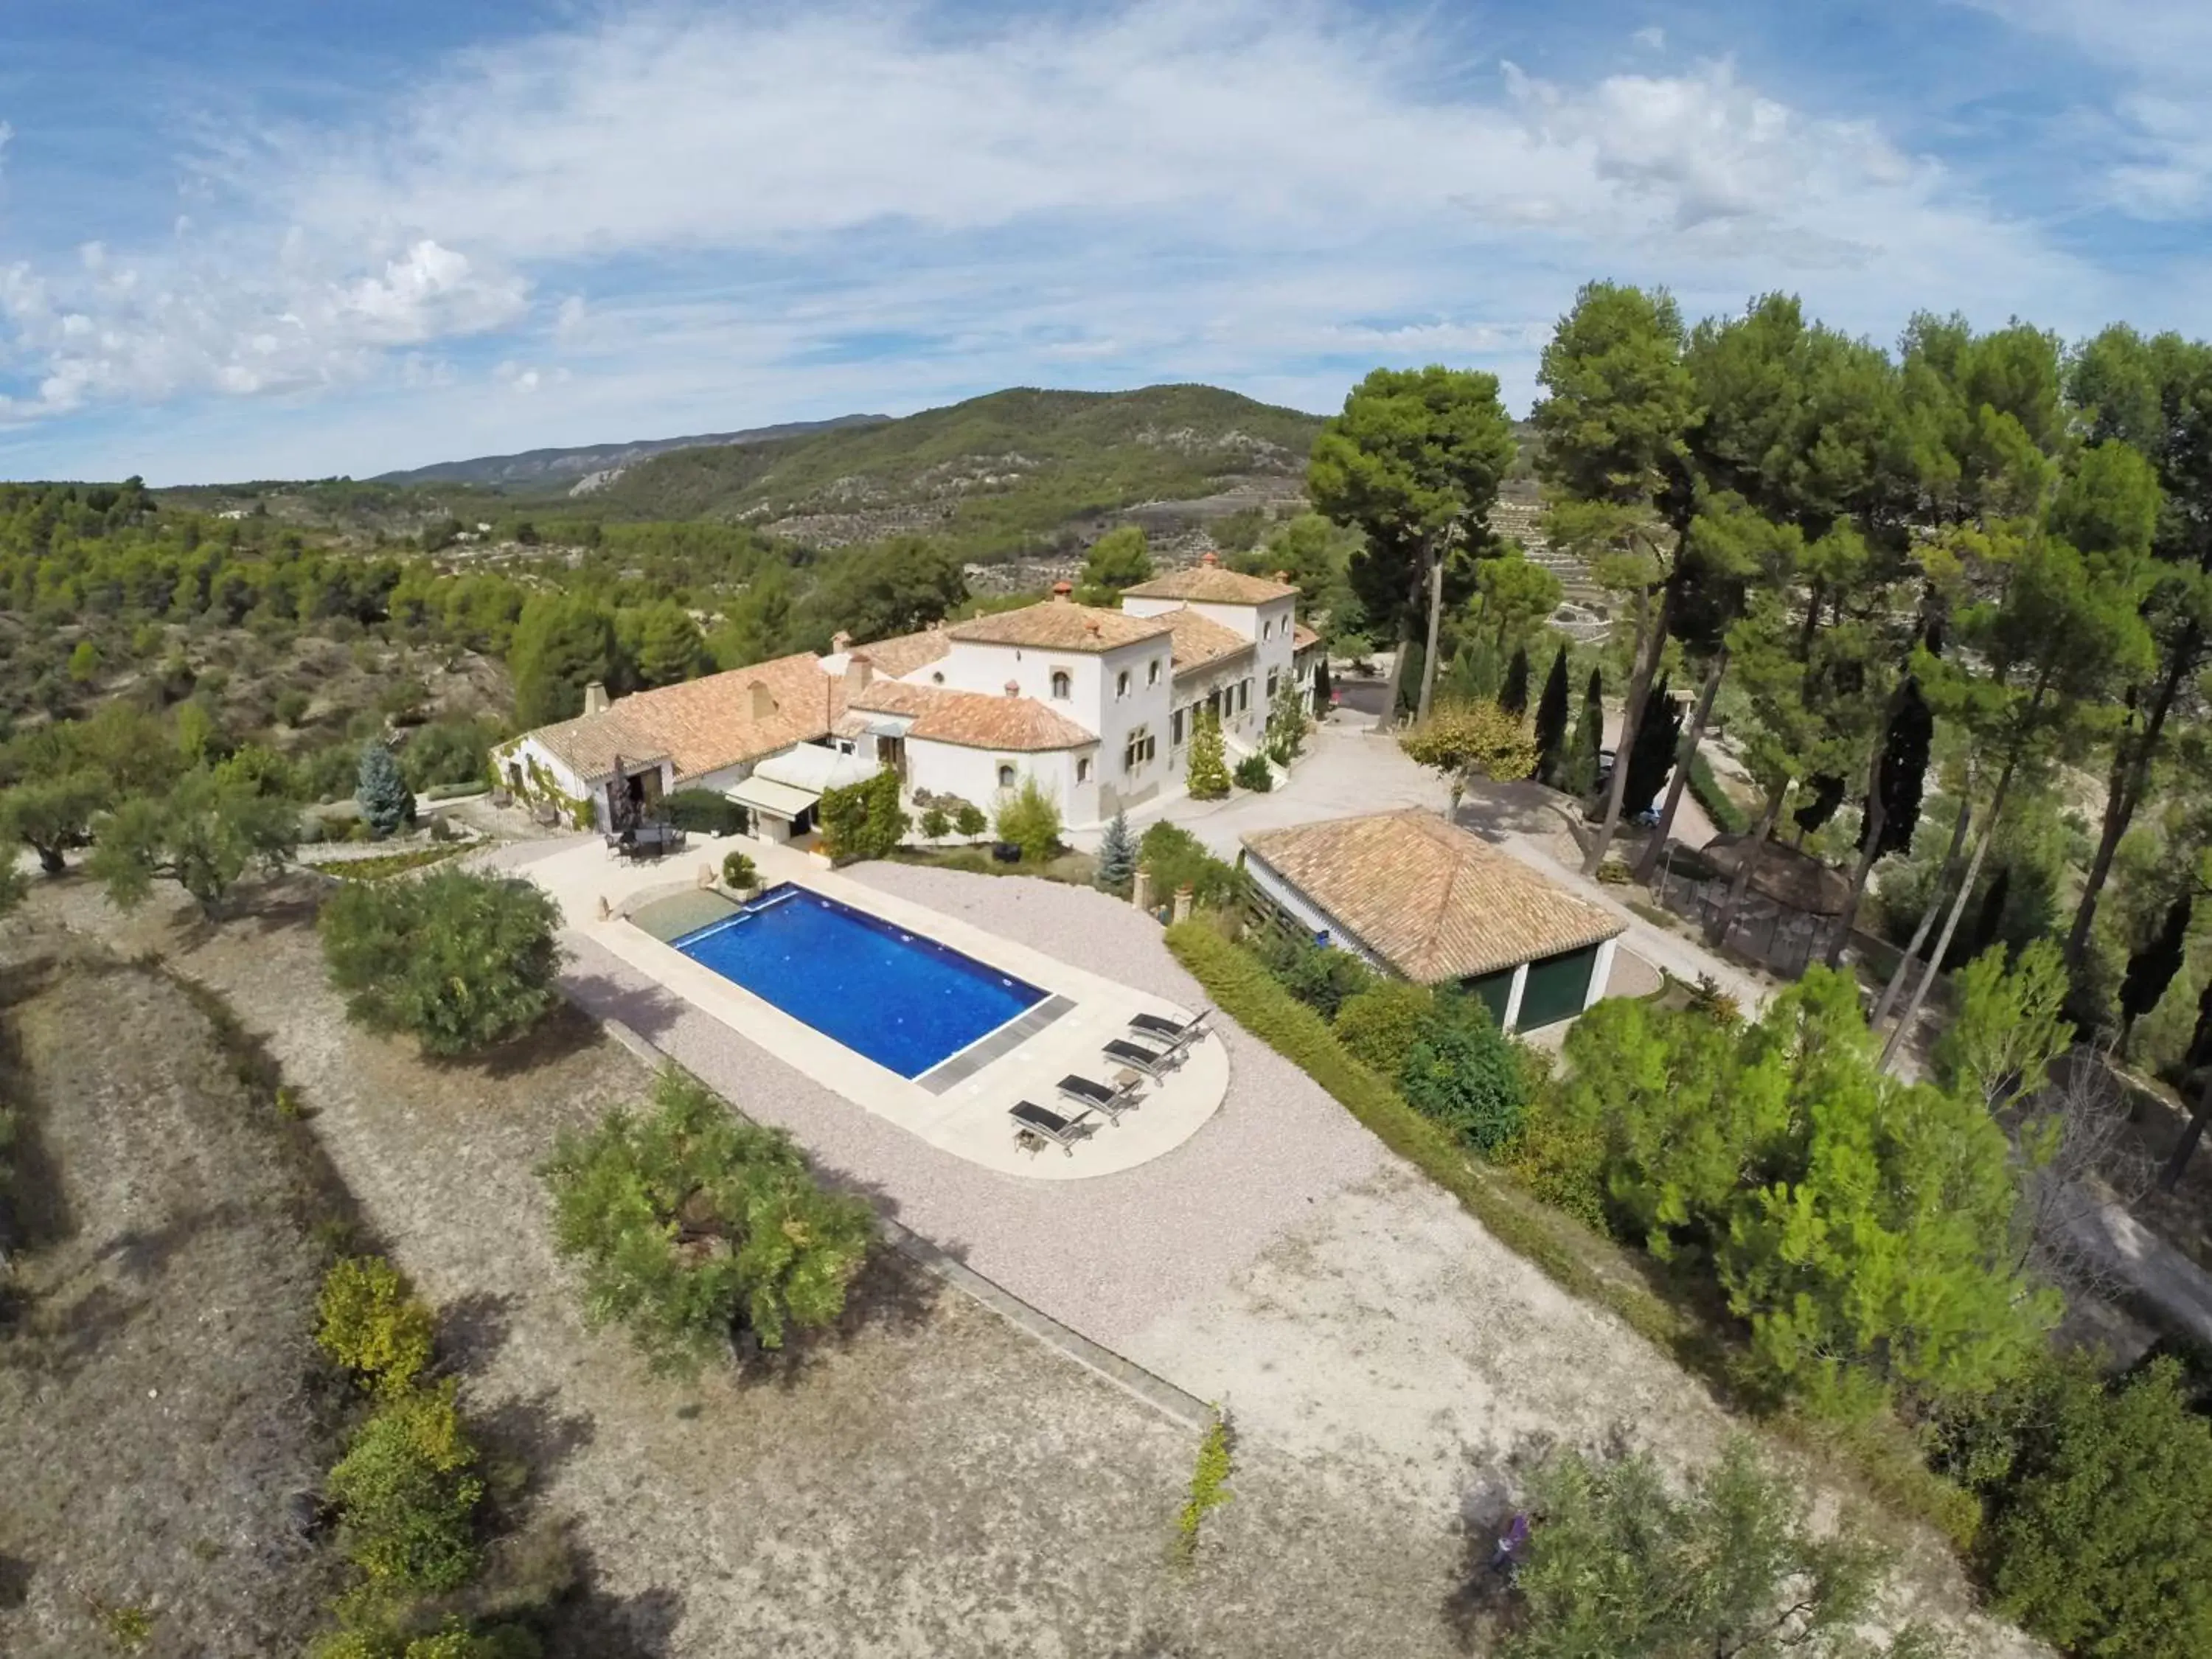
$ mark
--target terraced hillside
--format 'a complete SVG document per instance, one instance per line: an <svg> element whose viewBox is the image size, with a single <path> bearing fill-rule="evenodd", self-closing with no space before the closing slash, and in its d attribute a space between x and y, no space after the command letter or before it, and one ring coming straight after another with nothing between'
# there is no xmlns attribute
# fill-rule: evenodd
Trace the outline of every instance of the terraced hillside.
<svg viewBox="0 0 2212 1659"><path fill-rule="evenodd" d="M1147 504L1171 507L1194 520L1297 495L1320 418L1203 386L1168 386L1117 394L1012 389L884 423L775 443L678 450L643 461L576 501L593 515L651 520L738 520L814 546L830 547L911 532L947 537L970 557L988 560L1079 544L1091 520Z"/></svg>

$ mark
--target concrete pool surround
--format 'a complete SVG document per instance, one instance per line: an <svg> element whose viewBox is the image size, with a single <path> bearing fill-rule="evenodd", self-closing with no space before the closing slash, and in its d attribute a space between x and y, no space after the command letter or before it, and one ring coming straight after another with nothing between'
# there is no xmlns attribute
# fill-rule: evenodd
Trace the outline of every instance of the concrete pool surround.
<svg viewBox="0 0 2212 1659"><path fill-rule="evenodd" d="M1008 1112L1023 1099L1068 1115L1055 1086L1069 1073L1111 1084L1115 1069L1101 1051L1105 1042L1127 1036L1130 1016L1141 1012L1182 1020L1196 1012L1150 992L1107 980L1076 964L826 870L805 854L735 839L757 862L763 890L794 887L1043 993L1040 1001L915 1078L905 1077L705 965L671 943L713 923L712 896L662 870L609 865L595 842L531 861L525 872L560 902L568 926L688 1003L859 1107L951 1154L1002 1174L1054 1183L1123 1174L1174 1150L1200 1131L1218 1109L1230 1085L1227 1048L1217 1036L1201 1040L1158 1081L1146 1081L1137 1107L1112 1121L1093 1114L1073 1156L1040 1156L1019 1145ZM719 863L720 845L693 846ZM1082 939L1067 939L1066 953L1080 957ZM721 896L724 915L738 911L734 897Z"/></svg>

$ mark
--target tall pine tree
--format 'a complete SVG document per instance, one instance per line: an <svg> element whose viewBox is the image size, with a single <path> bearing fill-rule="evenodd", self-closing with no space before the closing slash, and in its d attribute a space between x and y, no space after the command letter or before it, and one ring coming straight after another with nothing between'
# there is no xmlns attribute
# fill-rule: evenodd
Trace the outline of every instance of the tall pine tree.
<svg viewBox="0 0 2212 1659"><path fill-rule="evenodd" d="M1558 648L1538 704L1534 733L1538 752L1538 777L1547 783L1556 781L1567 735L1570 700L1568 653L1564 642Z"/></svg>
<svg viewBox="0 0 2212 1659"><path fill-rule="evenodd" d="M1136 866L1136 846L1129 829L1125 811L1117 811L1103 834L1098 854L1096 885L1104 890L1125 896L1131 887Z"/></svg>

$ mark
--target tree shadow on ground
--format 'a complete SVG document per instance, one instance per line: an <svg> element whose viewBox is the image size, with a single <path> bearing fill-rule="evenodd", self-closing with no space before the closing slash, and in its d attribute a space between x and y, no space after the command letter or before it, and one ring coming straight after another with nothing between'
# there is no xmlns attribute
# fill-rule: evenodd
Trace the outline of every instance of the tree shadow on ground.
<svg viewBox="0 0 2212 1659"><path fill-rule="evenodd" d="M445 1304L440 1315L438 1346L453 1370L464 1373L479 1370L503 1347L510 1332L511 1315L518 1299L511 1293L471 1292Z"/></svg>
<svg viewBox="0 0 2212 1659"><path fill-rule="evenodd" d="M210 1229L228 1229L243 1224L247 1218L239 1206L227 1202L172 1217L155 1229L131 1229L111 1238L95 1252L94 1261L110 1263L125 1277L142 1283L165 1270L178 1251Z"/></svg>
<svg viewBox="0 0 2212 1659"><path fill-rule="evenodd" d="M500 1494L505 1505L519 1504L530 1490L542 1488L563 1463L595 1438L596 1421L589 1413L559 1410L557 1390L549 1387L528 1395L511 1398L488 1407L471 1407L470 1426L491 1468L513 1471L514 1478L504 1483L512 1489Z"/></svg>
<svg viewBox="0 0 2212 1659"><path fill-rule="evenodd" d="M614 1595L599 1584L596 1562L586 1553L579 1558L580 1585L561 1606L546 1639L547 1659L667 1659L684 1611L684 1598L674 1589L659 1586L627 1596Z"/></svg>
<svg viewBox="0 0 2212 1659"><path fill-rule="evenodd" d="M473 1072L492 1080L505 1080L554 1065L586 1051L605 1040L605 1034L592 1014L563 997L526 1033L478 1054L440 1060L426 1055L425 1061L454 1072Z"/></svg>

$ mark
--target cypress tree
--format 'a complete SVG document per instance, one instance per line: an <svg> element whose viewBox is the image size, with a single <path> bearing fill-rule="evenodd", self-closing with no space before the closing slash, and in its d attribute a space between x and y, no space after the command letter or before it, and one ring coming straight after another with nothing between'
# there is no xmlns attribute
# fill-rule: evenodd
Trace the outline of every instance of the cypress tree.
<svg viewBox="0 0 2212 1659"><path fill-rule="evenodd" d="M1683 716L1681 707L1671 695L1668 677L1662 674L1650 689L1626 762L1628 769L1621 809L1624 818L1635 818L1650 811L1672 766Z"/></svg>
<svg viewBox="0 0 2212 1659"><path fill-rule="evenodd" d="M1124 894L1129 891L1136 866L1136 848L1124 811L1118 811L1103 831L1099 851L1096 885L1104 890Z"/></svg>
<svg viewBox="0 0 2212 1659"><path fill-rule="evenodd" d="M2119 993L2123 1046L2136 1021L2157 1006L2182 963L2193 908L2193 896L2185 893L2169 906L2159 932L2129 959Z"/></svg>
<svg viewBox="0 0 2212 1659"><path fill-rule="evenodd" d="M1907 679L1898 710L1888 726L1880 786L1885 814L1878 856L1909 850L1920 812L1934 728L1934 717L1915 680ZM1863 851L1865 833L1871 819L1863 820L1860 847Z"/></svg>
<svg viewBox="0 0 2212 1659"><path fill-rule="evenodd" d="M1313 679L1314 714L1316 719L1324 718L1329 711L1332 699L1332 686L1327 654L1323 654L1316 660Z"/></svg>
<svg viewBox="0 0 2212 1659"><path fill-rule="evenodd" d="M1510 714L1520 714L1526 713L1531 671L1525 645L1516 645L1508 665L1498 700L1500 706Z"/></svg>
<svg viewBox="0 0 2212 1659"><path fill-rule="evenodd" d="M1954 970L1973 960L1996 941L2009 897L2011 870L2008 863L1999 867L1984 892L1972 924L1956 937L1945 960L1946 971Z"/></svg>
<svg viewBox="0 0 2212 1659"><path fill-rule="evenodd" d="M1840 775L1825 775L1811 779L1811 795L1792 815L1802 837L1817 831L1832 818L1842 802L1847 786L1845 779Z"/></svg>
<svg viewBox="0 0 2212 1659"><path fill-rule="evenodd" d="M1564 642L1558 648L1538 704L1534 734L1538 753L1537 776L1548 782L1558 776L1563 746L1566 737L1570 707L1568 656Z"/></svg>
<svg viewBox="0 0 2212 1659"><path fill-rule="evenodd" d="M1224 799L1230 792L1231 780L1225 760L1225 749L1218 716L1206 708L1197 711L1187 761L1187 789L1191 799L1202 800Z"/></svg>
<svg viewBox="0 0 2212 1659"><path fill-rule="evenodd" d="M358 760L356 798L363 818L378 836L389 836L416 817L416 800L389 749L381 741L372 738L363 744Z"/></svg>
<svg viewBox="0 0 2212 1659"><path fill-rule="evenodd" d="M1601 669L1594 665L1589 673L1574 737L1561 763L1560 788L1577 797L1587 797L1595 791L1600 751L1603 745L1602 677Z"/></svg>

